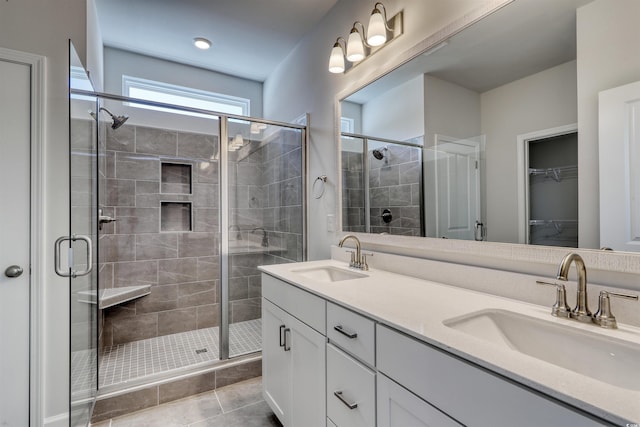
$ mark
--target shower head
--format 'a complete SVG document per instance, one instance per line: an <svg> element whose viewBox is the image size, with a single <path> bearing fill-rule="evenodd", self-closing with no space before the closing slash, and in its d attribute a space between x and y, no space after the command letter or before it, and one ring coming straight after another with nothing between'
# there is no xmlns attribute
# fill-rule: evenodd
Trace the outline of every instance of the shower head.
<svg viewBox="0 0 640 427"><path fill-rule="evenodd" d="M373 156L378 160L381 160L386 157L386 156L385 152L389 149L386 146L380 149L374 149L372 152Z"/></svg>
<svg viewBox="0 0 640 427"><path fill-rule="evenodd" d="M102 110L108 113L111 117L113 121L111 128L115 130L122 126L128 119L130 117L124 115L116 116L110 112L110 111L103 107L100 107L100 110Z"/></svg>

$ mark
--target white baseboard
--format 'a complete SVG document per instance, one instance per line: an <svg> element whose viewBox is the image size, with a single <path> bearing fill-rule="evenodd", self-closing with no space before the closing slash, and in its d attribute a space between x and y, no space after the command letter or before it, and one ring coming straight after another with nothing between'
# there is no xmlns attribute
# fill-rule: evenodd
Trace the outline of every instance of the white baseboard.
<svg viewBox="0 0 640 427"><path fill-rule="evenodd" d="M44 427L69 427L69 418L68 413L63 413L57 415L45 418L43 424Z"/></svg>

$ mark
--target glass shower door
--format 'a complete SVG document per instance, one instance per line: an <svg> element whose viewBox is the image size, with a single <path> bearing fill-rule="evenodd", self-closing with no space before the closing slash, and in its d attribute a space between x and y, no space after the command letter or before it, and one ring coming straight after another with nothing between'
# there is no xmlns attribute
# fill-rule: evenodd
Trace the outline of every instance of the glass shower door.
<svg viewBox="0 0 640 427"><path fill-rule="evenodd" d="M97 258L97 209L98 190L97 185L97 123L86 111L97 112L97 102L96 97L70 94L69 99L70 193L70 235L62 237L56 242L57 255L56 272L62 276L69 277L70 295L70 426L86 426L90 420L97 391L97 300L98 286L96 262ZM90 81L72 46L70 44L70 89L92 90Z"/></svg>
<svg viewBox="0 0 640 427"><path fill-rule="evenodd" d="M227 123L227 140L220 146L226 153L226 173L222 176L227 182L222 184L223 197L222 288L227 293L222 295L222 318L221 335L228 335L228 358L261 350L261 275L257 267L261 265L303 261L305 257L304 238L304 129L246 120L230 119ZM222 350L220 359L225 358Z"/></svg>

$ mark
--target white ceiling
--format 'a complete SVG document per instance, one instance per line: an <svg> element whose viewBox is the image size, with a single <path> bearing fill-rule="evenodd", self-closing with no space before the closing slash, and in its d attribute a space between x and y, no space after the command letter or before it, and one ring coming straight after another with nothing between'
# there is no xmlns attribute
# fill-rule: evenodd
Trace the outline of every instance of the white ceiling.
<svg viewBox="0 0 640 427"><path fill-rule="evenodd" d="M105 45L213 70L258 81L264 81L274 69L335 4L338 0L96 0L99 23ZM204 37L213 42L212 47L205 52L192 46L194 37Z"/></svg>

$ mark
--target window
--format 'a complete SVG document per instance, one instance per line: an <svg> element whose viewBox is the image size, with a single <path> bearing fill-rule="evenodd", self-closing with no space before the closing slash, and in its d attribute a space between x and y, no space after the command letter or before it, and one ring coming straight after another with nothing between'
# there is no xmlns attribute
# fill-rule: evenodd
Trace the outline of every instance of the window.
<svg viewBox="0 0 640 427"><path fill-rule="evenodd" d="M123 94L128 97L201 109L217 112L237 115L250 116L250 99L216 93L180 86L123 75ZM168 111L195 116L204 116L197 113L185 111L178 111L156 106L137 104L130 104L135 107L161 111Z"/></svg>
<svg viewBox="0 0 640 427"><path fill-rule="evenodd" d="M340 126L340 131L343 133L354 133L354 123L355 123L354 119L345 117L341 117Z"/></svg>

